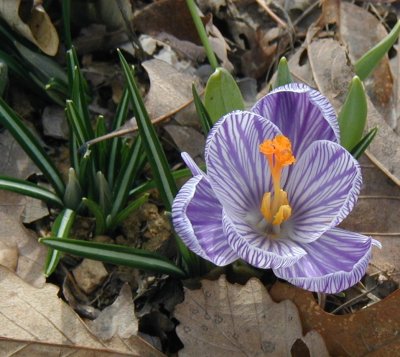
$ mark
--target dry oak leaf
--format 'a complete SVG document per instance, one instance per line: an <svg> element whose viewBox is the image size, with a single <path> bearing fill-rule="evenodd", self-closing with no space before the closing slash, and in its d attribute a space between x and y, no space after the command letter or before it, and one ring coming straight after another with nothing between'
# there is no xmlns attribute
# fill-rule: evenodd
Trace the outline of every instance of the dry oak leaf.
<svg viewBox="0 0 400 357"><path fill-rule="evenodd" d="M41 290L26 283L9 270L0 266L0 356L33 356L37 355L58 356L76 355L81 356L91 355L102 356L142 356L157 357L165 356L135 335L118 343L113 340L103 341L94 336L76 313L62 300L57 296L58 288L47 283Z"/></svg>
<svg viewBox="0 0 400 357"><path fill-rule="evenodd" d="M330 356L374 356L378 357L385 356L400 356L400 337L399 333L400 327L400 289L396 291L380 302L351 314L343 315L333 315L322 310L316 302L311 293L288 284L279 282L274 284L270 291L271 297L278 302L289 298L297 306L305 333L306 331L317 330L323 337L329 352Z"/></svg>
<svg viewBox="0 0 400 357"><path fill-rule="evenodd" d="M0 1L0 15L8 24L12 28L27 39L39 47L46 55L54 56L57 52L59 44L59 38L57 32L48 15L42 6L40 1L33 2L33 7L30 1L15 0L13 1ZM22 19L19 15L24 14Z"/></svg>
<svg viewBox="0 0 400 357"><path fill-rule="evenodd" d="M202 288L198 290L185 290L185 301L176 307L175 314L180 323L177 327L177 333L185 347L178 355L183 356L223 357L255 356L290 356L294 344L300 340L307 346L311 356L321 357L328 356L323 340L318 333L312 332L303 338L302 329L297 309L291 301L285 300L278 304L273 302L266 289L258 279L252 278L244 286L228 283L223 275L216 281L202 280Z"/></svg>

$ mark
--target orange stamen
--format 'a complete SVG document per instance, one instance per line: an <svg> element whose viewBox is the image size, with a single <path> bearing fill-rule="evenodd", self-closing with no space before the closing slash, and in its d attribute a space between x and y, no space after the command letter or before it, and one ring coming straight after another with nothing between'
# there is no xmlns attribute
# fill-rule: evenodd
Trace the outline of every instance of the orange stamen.
<svg viewBox="0 0 400 357"><path fill-rule="evenodd" d="M291 208L288 201L286 192L281 189L280 185L281 175L283 167L290 165L296 162L296 160L292 152L290 139L282 135L278 135L273 140L265 140L259 147L260 152L266 156L270 167L273 183L273 196L270 192L266 192L263 197L260 210L267 222L268 222L275 226L278 226L289 218L291 214Z"/></svg>

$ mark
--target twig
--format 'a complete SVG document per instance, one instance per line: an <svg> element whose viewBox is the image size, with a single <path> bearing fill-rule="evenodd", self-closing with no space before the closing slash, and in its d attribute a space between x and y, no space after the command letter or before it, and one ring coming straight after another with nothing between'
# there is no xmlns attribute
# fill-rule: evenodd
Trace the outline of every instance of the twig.
<svg viewBox="0 0 400 357"><path fill-rule="evenodd" d="M268 14L278 25L284 28L287 28L288 26L281 18L277 16L263 0L256 0L256 1Z"/></svg>
<svg viewBox="0 0 400 357"><path fill-rule="evenodd" d="M372 288L355 297L354 298L349 300L332 311L331 314L334 314L346 307L350 306L355 302L361 298L367 295L374 290L377 286L377 285Z"/></svg>

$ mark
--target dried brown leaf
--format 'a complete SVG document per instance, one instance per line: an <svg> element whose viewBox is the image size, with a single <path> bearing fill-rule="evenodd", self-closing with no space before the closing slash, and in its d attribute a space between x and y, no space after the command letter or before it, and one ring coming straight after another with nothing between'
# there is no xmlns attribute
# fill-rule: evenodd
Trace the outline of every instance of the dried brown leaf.
<svg viewBox="0 0 400 357"><path fill-rule="evenodd" d="M58 288L47 283L41 290L26 283L6 268L0 267L0 279L1 283L0 296L0 349L4 355L22 356L33 355L40 352L50 356L76 354L80 356L86 355L81 351L93 350L88 351L89 355L103 356L112 355L118 356L122 355L137 356L162 356L162 354L151 347L137 336L133 336L128 339L123 339L103 341L94 336L85 324L73 310L57 296Z"/></svg>
<svg viewBox="0 0 400 357"><path fill-rule="evenodd" d="M164 61L153 59L142 63L150 78L150 89L145 99L146 107L152 119L171 116L176 112L191 103L192 99L192 83L198 81L196 77L177 71L176 69Z"/></svg>
<svg viewBox="0 0 400 357"><path fill-rule="evenodd" d="M20 0L16 0L14 1L0 1L0 15L14 30L39 47L42 51L48 55L53 56L57 53L59 42L58 34L48 15L40 4L34 3L32 8L28 8L32 2L28 2ZM28 14L28 16L23 18L19 17L21 13Z"/></svg>
<svg viewBox="0 0 400 357"><path fill-rule="evenodd" d="M274 303L265 288L258 279L252 278L245 286L229 284L223 276L217 281L211 281L203 280L201 290L186 290L184 302L176 307L175 315L180 322L176 331L186 347L180 351L180 356L211 356L215 357L224 356L290 356L294 344L299 338L307 345L311 356L328 356L322 338L317 334L303 338L301 325L297 310L291 301L285 300L278 304Z"/></svg>
<svg viewBox="0 0 400 357"><path fill-rule="evenodd" d="M344 315L333 315L322 310L316 302L311 293L288 284L279 282L274 285L270 291L271 297L278 302L290 299L297 306L300 316L303 328L305 332L315 330L321 334L326 344L328 351L331 356L397 356L400 352L400 337L398 333L400 326L400 307L399 303L400 295L400 290L396 291L383 300L365 309L360 310L355 313Z"/></svg>

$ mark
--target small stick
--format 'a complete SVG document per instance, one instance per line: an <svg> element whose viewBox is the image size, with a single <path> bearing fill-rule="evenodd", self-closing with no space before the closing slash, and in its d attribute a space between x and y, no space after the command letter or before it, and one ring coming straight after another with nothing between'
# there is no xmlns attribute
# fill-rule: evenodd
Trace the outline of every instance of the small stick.
<svg viewBox="0 0 400 357"><path fill-rule="evenodd" d="M256 0L256 1L268 14L278 25L284 28L287 28L288 26L281 18L277 16L263 0Z"/></svg>

